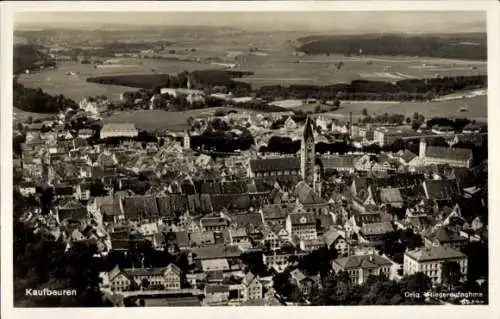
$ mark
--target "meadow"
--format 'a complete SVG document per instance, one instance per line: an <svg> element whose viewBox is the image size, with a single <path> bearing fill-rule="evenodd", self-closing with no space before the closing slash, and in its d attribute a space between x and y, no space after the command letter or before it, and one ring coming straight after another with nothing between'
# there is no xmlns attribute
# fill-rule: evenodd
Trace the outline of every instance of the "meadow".
<svg viewBox="0 0 500 319"><path fill-rule="evenodd" d="M339 110L329 113L339 115L339 117L347 117L351 111L354 118L360 117L365 107L370 115L374 113L379 115L384 113L395 114L393 113L403 114L408 117L412 117L415 112L424 115L426 119L434 117L463 118L467 118L478 121L487 121L487 96L483 95L469 98L435 102L372 102L362 101L358 102L348 101L343 101ZM458 108L468 104L469 112L458 112Z"/></svg>
<svg viewBox="0 0 500 319"><path fill-rule="evenodd" d="M153 131L161 129L167 129L174 132L181 132L185 129L188 118L192 116L193 118L207 116L216 110L215 108L211 109L200 109L181 112L169 112L162 110L139 110L120 112L115 113L108 117L103 119L103 123L134 123L138 129L148 131Z"/></svg>
<svg viewBox="0 0 500 319"><path fill-rule="evenodd" d="M119 99L121 92L134 90L133 88L87 82L86 78L102 76L169 73L173 74L185 71L220 69L220 65L211 64L211 61L236 64L234 71L249 71L255 74L234 80L250 83L254 89L267 85L282 85L303 84L324 85L362 79L384 81L395 81L411 78L427 78L436 76L483 75L487 73L486 61L479 61L421 57L387 56L359 56L346 57L339 54L306 56L297 56L290 41L298 38L298 34L276 33L278 34L249 34L227 35L202 39L181 38L168 49L176 51L161 53L169 57L193 61L180 61L161 59L118 58L115 64L95 68L91 65L79 64L61 64L56 68L32 74L22 74L18 81L28 87L39 87L51 94L62 94L77 101L87 96L105 95L114 100ZM340 109L333 113L344 116L351 112L357 117L365 107L372 113L401 113L410 116L415 112L423 113L427 117L436 116L486 118L487 112L487 96L470 97L472 98L427 103L423 102L407 102L399 103L343 102ZM151 129L158 128L182 129L188 117L208 110L197 110L184 112L144 111L126 112L114 115L104 121L133 121L140 127ZM459 113L456 111L467 102L470 112Z"/></svg>
<svg viewBox="0 0 500 319"><path fill-rule="evenodd" d="M48 93L53 95L62 94L79 102L83 97L92 96L104 95L113 100L119 100L120 94L126 91L134 91L134 88L114 85L105 85L87 82L86 78L99 76L116 75L151 74L162 73L177 73L185 70L192 71L201 69L220 68L220 66L190 62L163 60L141 59L126 58L119 64L95 68L91 65L74 63L60 64L57 68L49 69L36 73L20 75L18 81L27 87L35 88L39 87Z"/></svg>

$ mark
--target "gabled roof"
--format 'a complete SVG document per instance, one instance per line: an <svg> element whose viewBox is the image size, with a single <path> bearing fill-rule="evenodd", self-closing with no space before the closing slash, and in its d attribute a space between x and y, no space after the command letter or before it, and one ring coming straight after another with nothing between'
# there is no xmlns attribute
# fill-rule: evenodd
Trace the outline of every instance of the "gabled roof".
<svg viewBox="0 0 500 319"><path fill-rule="evenodd" d="M202 226L202 227L206 227L222 225L229 225L229 222L227 218L216 216L206 216L202 218L201 218L200 222Z"/></svg>
<svg viewBox="0 0 500 319"><path fill-rule="evenodd" d="M205 287L205 293L208 294L227 293L229 293L229 286L227 285L208 284L207 284Z"/></svg>
<svg viewBox="0 0 500 319"><path fill-rule="evenodd" d="M207 259L232 258L239 257L242 253L241 249L237 246L215 246L211 247L196 247L192 249L194 255L194 259L202 260Z"/></svg>
<svg viewBox="0 0 500 319"><path fill-rule="evenodd" d="M458 187L455 180L426 180L423 185L426 192L426 196L428 199L439 200L450 200L457 197L459 193Z"/></svg>
<svg viewBox="0 0 500 319"><path fill-rule="evenodd" d="M435 230L431 233L429 235L425 236L426 238L432 241L436 240L440 243L447 243L465 241L468 239L462 236L461 236L457 233L446 227L439 227L439 228Z"/></svg>
<svg viewBox="0 0 500 319"><path fill-rule="evenodd" d="M322 162L324 171L339 169L339 168L343 169L347 168L354 169L356 160L361 156L357 155L353 155L347 154L349 155L321 155L319 158Z"/></svg>
<svg viewBox="0 0 500 319"><path fill-rule="evenodd" d="M296 280L296 281L300 283L301 282L305 279L307 278L304 274L303 272L298 269L294 269L290 274L292 278Z"/></svg>
<svg viewBox="0 0 500 319"><path fill-rule="evenodd" d="M300 170L300 159L297 157L281 157L277 158L254 159L250 160L250 167L253 172L264 172L286 170Z"/></svg>
<svg viewBox="0 0 500 319"><path fill-rule="evenodd" d="M191 245L195 245L198 246L202 245L213 244L215 243L215 239L214 234L212 231L203 231L205 232L199 231L201 232L194 232L189 234L190 240Z"/></svg>
<svg viewBox="0 0 500 319"><path fill-rule="evenodd" d="M233 223L235 224L239 227L245 227L250 226L255 227L255 228L260 226L263 225L262 215L256 212L255 213L251 213L232 215L231 218Z"/></svg>
<svg viewBox="0 0 500 319"><path fill-rule="evenodd" d="M405 255L415 260L420 261L424 261L441 260L461 258L466 258L466 255L459 251L446 246L434 246L430 247L419 248L415 250L406 252Z"/></svg>
<svg viewBox="0 0 500 319"><path fill-rule="evenodd" d="M252 272L248 272L243 279L242 283L247 286L249 286L256 278L256 277Z"/></svg>
<svg viewBox="0 0 500 319"><path fill-rule="evenodd" d="M389 222L378 222L380 223L375 223L363 224L360 231L363 235L381 235L389 233L393 231L394 231L393 225Z"/></svg>
<svg viewBox="0 0 500 319"><path fill-rule="evenodd" d="M341 258L334 260L334 262L344 269L375 268L382 266L389 266L393 263L388 259L382 256L374 254L368 255L357 255Z"/></svg>
<svg viewBox="0 0 500 319"><path fill-rule="evenodd" d="M293 213L289 214L289 217L292 225L311 225L311 224L315 225L316 223L314 216L314 214L305 212L301 213Z"/></svg>
<svg viewBox="0 0 500 319"><path fill-rule="evenodd" d="M426 147L426 152L425 156L428 158L435 158L453 160L460 161L464 161L471 160L473 156L472 150L468 149L456 148L445 147L431 146Z"/></svg>
<svg viewBox="0 0 500 319"><path fill-rule="evenodd" d="M394 203L403 202L403 199L400 192L398 188L381 188L380 191L380 196L381 202L386 203Z"/></svg>
<svg viewBox="0 0 500 319"><path fill-rule="evenodd" d="M298 197L298 198L300 202L301 203L305 205L326 203L326 201L319 196L319 194L314 191L308 184L303 181L300 181L296 186L294 190L294 196Z"/></svg>
<svg viewBox="0 0 500 319"><path fill-rule="evenodd" d="M325 243L329 246L333 244L337 239L341 239L345 238L336 230L332 229L323 234L323 238L325 239Z"/></svg>
<svg viewBox="0 0 500 319"><path fill-rule="evenodd" d="M358 214L354 215L354 217L355 221L358 226L360 225L372 223L377 223L381 221L381 215L378 213L365 213L361 214Z"/></svg>
<svg viewBox="0 0 500 319"><path fill-rule="evenodd" d="M270 205L264 205L262 208L263 216L265 220L280 219L285 219L288 215L289 214L293 212L295 208L295 204L274 204Z"/></svg>
<svg viewBox="0 0 500 319"><path fill-rule="evenodd" d="M133 196L131 197L126 197L122 199L123 203L123 209L125 217L130 220L136 220L142 218L154 218L159 216L158 207L157 208L156 198L152 196Z"/></svg>
<svg viewBox="0 0 500 319"><path fill-rule="evenodd" d="M408 150L405 150L401 156L400 158L406 163L408 163L412 160L418 156L414 153Z"/></svg>

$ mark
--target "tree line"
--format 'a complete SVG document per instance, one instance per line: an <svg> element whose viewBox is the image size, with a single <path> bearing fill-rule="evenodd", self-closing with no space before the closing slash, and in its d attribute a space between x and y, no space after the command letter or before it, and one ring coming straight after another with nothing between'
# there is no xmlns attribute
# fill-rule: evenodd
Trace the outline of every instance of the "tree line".
<svg viewBox="0 0 500 319"><path fill-rule="evenodd" d="M74 101L62 95L58 95L54 96L47 93L40 89L27 88L23 85L19 83L14 78L13 87L13 106L24 111L39 113L56 113L69 108L75 109L79 108L78 104Z"/></svg>
<svg viewBox="0 0 500 319"><path fill-rule="evenodd" d="M387 100L400 101L429 101L436 97L453 93L458 91L475 88L484 87L487 85L487 75L474 75L470 76L444 77L425 79L406 79L398 81L394 83L381 81L359 80L353 80L350 84L342 83L328 85L324 86L314 85L291 85L287 87L278 85L263 86L256 91L256 96L263 99L272 100L277 98L288 99L305 99L312 98L322 100L332 99L349 100L376 100L383 101Z"/></svg>
<svg viewBox="0 0 500 319"><path fill-rule="evenodd" d="M320 36L298 39L304 43L298 47L298 51L308 54L342 54L347 56L358 55L423 56L456 59L487 60L487 56L486 33L472 36L468 35L460 37L418 36L378 35L342 36Z"/></svg>

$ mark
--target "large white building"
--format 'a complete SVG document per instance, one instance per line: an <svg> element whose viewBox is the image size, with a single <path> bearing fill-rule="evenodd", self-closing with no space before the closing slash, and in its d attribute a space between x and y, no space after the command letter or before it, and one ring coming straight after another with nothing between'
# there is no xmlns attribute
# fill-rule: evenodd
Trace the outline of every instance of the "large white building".
<svg viewBox="0 0 500 319"><path fill-rule="evenodd" d="M138 137L138 130L135 125L136 124L130 123L108 123L104 124L100 132L100 137L101 139L113 137Z"/></svg>
<svg viewBox="0 0 500 319"><path fill-rule="evenodd" d="M420 143L419 154L419 158L412 161L419 164L416 166L422 166L443 164L447 164L453 167L462 167L469 168L472 166L473 156L472 150L468 149L445 147L431 146L427 146L427 143L425 139L421 139Z"/></svg>
<svg viewBox="0 0 500 319"><path fill-rule="evenodd" d="M433 282L438 284L442 282L442 272L443 264L447 262L456 262L459 266L462 278L466 278L468 263L467 256L461 252L452 248L445 246L433 246L431 247L419 248L415 250L406 252L404 256L404 262L403 269L404 275L411 275L418 272L421 272L428 276Z"/></svg>

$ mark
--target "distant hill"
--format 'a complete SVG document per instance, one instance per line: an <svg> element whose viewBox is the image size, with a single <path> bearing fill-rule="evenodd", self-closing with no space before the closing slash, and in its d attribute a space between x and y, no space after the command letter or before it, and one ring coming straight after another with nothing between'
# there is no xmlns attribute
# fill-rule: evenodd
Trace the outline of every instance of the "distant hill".
<svg viewBox="0 0 500 319"><path fill-rule="evenodd" d="M420 56L458 59L487 60L487 54L486 33L472 33L467 34L427 35L358 35L342 36L320 35L305 37L297 39L299 45L297 50L309 54L333 54L356 55L360 54L365 55L387 55Z"/></svg>
<svg viewBox="0 0 500 319"><path fill-rule="evenodd" d="M14 44L13 60L14 68L14 73L18 73L23 72L27 69L32 70L51 61L47 55L40 51L39 47L31 44Z"/></svg>

